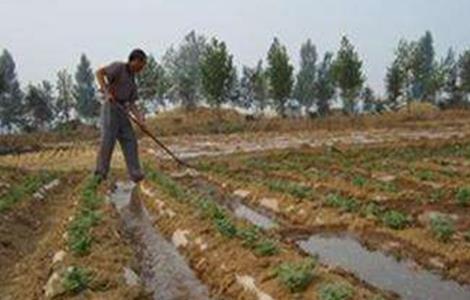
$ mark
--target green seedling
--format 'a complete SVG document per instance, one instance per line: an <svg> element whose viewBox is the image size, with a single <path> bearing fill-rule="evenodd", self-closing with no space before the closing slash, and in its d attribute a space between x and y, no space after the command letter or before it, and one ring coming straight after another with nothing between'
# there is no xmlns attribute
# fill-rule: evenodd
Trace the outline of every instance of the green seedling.
<svg viewBox="0 0 470 300"><path fill-rule="evenodd" d="M361 176L358 176L354 177L354 178L352 182L353 185L359 187L363 187L367 184L367 180L363 177Z"/></svg>
<svg viewBox="0 0 470 300"><path fill-rule="evenodd" d="M358 211L359 207L359 204L357 200L352 198L347 198L342 196L338 194L331 194L327 196L326 201L326 205L331 206L329 207L339 208L343 211L348 212L354 212Z"/></svg>
<svg viewBox="0 0 470 300"><path fill-rule="evenodd" d="M387 226L393 229L398 230L403 229L407 226L409 222L409 218L404 214L400 212L393 210L389 211L386 211L382 216L382 222Z"/></svg>
<svg viewBox="0 0 470 300"><path fill-rule="evenodd" d="M455 233L454 222L448 217L440 215L435 215L431 217L431 229L434 234L440 241L445 242L449 241L454 234Z"/></svg>
<svg viewBox="0 0 470 300"><path fill-rule="evenodd" d="M70 267L65 273L62 283L65 290L73 294L76 294L86 289L91 281L91 277L90 272L85 269L77 267Z"/></svg>
<svg viewBox="0 0 470 300"><path fill-rule="evenodd" d="M270 239L266 239L258 243L254 246L254 253L260 256L271 256L276 254L279 253L279 249L276 241Z"/></svg>
<svg viewBox="0 0 470 300"><path fill-rule="evenodd" d="M287 262L283 263L276 268L275 273L278 278L283 285L288 288L290 292L295 293L304 291L308 286L313 279L314 275L314 270L316 266L317 261L311 258L308 258L298 262Z"/></svg>
<svg viewBox="0 0 470 300"><path fill-rule="evenodd" d="M470 205L470 187L462 187L458 190L456 198L457 199L457 203L462 206L466 206L465 207Z"/></svg>
<svg viewBox="0 0 470 300"><path fill-rule="evenodd" d="M330 283L322 285L319 289L319 296L320 300L345 300L352 299L354 294L354 290L351 286L341 283Z"/></svg>

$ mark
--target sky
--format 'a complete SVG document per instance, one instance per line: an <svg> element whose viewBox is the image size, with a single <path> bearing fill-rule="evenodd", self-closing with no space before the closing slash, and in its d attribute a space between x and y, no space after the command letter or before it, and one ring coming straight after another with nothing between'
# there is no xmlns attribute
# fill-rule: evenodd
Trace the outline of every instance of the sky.
<svg viewBox="0 0 470 300"><path fill-rule="evenodd" d="M17 73L22 84L35 83L45 79L55 82L57 71L66 68L73 73L81 53L86 53L95 68L117 60L125 60L132 48L139 47L154 55L159 60L169 46L178 44L189 31L194 30L207 36L215 36L226 42L238 66L254 66L259 59L264 59L274 36L278 37L287 48L293 63L297 68L301 43L311 38L321 57L325 51L337 51L342 34L347 35L356 47L363 61L368 84L379 93L383 93L386 68L393 59L394 50L401 37L410 40L419 38L427 29L433 33L437 55L444 56L450 46L459 52L470 48L470 0L243 0L226 1L222 0L0 0L0 49L8 49L12 54L17 65Z"/></svg>

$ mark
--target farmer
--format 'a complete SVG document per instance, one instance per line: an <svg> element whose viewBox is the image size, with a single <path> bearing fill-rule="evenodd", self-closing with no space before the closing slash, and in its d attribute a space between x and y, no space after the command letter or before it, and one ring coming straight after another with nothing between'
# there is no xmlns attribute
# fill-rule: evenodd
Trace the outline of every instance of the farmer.
<svg viewBox="0 0 470 300"><path fill-rule="evenodd" d="M145 178L139 161L137 142L133 128L124 111L132 113L141 123L145 122L144 114L139 111L135 103L138 97L137 88L135 81L135 74L139 73L146 65L147 57L144 51L135 48L130 54L127 63L123 62L115 62L105 67L99 69L96 74L100 92L104 95L105 101L102 105L101 110L101 139L99 153L98 151L95 173L99 181L106 180L110 167L110 163L116 140L120 143L125 159L129 176L136 184Z"/></svg>

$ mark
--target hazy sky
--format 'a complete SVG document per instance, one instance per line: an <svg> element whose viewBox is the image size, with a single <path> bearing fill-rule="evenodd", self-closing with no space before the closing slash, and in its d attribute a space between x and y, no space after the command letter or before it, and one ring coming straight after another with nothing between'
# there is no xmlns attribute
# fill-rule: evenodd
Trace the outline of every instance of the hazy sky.
<svg viewBox="0 0 470 300"><path fill-rule="evenodd" d="M329 50L337 50L341 35L347 34L357 48L364 62L369 85L382 92L385 69L392 59L394 50L400 38L415 39L430 29L434 35L436 48L439 55L444 55L450 45L459 51L470 48L470 0L245 0L74 0L0 0L0 48L7 48L13 55L16 61L18 74L23 84L46 79L55 81L55 73L64 66L73 71L81 53L85 51L95 67L114 60L125 59L132 47L140 47L152 53L159 59L170 44L177 44L191 28L206 35L214 35L226 41L238 64L254 65L258 59L264 58L274 35L278 37L287 47L296 66L300 44L308 38L312 39L320 53Z"/></svg>

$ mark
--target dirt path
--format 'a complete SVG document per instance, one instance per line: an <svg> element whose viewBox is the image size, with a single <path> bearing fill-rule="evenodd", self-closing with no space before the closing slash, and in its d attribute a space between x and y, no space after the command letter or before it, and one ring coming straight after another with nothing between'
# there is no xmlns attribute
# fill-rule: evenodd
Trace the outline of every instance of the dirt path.
<svg viewBox="0 0 470 300"><path fill-rule="evenodd" d="M160 139L178 156L187 159L202 156L216 156L242 152L246 152L303 147L304 146L313 147L337 145L363 145L386 142L401 142L423 140L442 139L446 140L462 138L470 134L470 128L439 127L435 128L414 130L406 129L399 129L355 131L338 131L334 132L322 131L307 132L303 131L284 133L253 133L222 135L202 135L169 137ZM96 158L96 145L85 142L81 144L71 144L69 148L52 149L18 155L13 154L0 156L0 165L14 167L19 167L32 170L46 167L49 169L69 171L74 170L88 170L94 166ZM169 159L166 153L155 146L151 140L145 138L140 141L140 150L145 154L161 159ZM125 164L120 150L114 154L113 167L124 168Z"/></svg>

